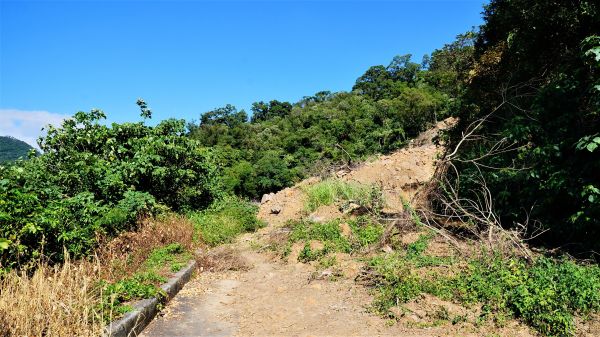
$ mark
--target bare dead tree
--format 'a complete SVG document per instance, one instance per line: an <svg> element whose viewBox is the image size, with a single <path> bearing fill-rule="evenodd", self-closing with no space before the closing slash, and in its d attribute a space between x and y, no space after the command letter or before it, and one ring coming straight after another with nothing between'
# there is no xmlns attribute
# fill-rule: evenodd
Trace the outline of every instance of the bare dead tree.
<svg viewBox="0 0 600 337"><path fill-rule="evenodd" d="M511 247L516 249L524 256L531 259L531 254L526 242L544 233L541 224L530 216L533 205L529 211L525 211L525 215L522 221L516 222L509 227L503 226L500 218L495 211L494 197L486 181L483 170L528 170L527 166L517 166L514 162L508 166L498 167L488 164L491 158L521 150L530 144L519 144L504 137L487 134L483 131L484 126L493 118L501 118L496 115L502 108L522 114L534 121L528 110L520 105L521 101L526 101L534 95L539 85L539 80L534 79L523 83L503 86L500 91L501 102L487 114L469 124L454 147L444 158L438 166L435 178L435 199L439 203L438 212L429 210L433 216L440 217L449 221L458 221L476 237L487 243L491 249L497 248L500 243L509 242ZM474 186L469 189L467 198L462 192L461 183L461 175L457 166L458 164L465 165L473 165L476 176L472 177L470 183ZM473 158L461 158L461 149L469 143L484 144L486 151Z"/></svg>

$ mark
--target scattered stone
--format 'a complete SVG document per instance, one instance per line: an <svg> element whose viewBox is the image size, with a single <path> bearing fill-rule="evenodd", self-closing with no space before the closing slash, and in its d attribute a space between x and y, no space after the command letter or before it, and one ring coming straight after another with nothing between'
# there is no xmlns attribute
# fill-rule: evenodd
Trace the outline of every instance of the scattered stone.
<svg viewBox="0 0 600 337"><path fill-rule="evenodd" d="M405 309L402 308L397 306L394 306L388 309L391 314L396 318L400 318L405 316L406 312L405 313Z"/></svg>
<svg viewBox="0 0 600 337"><path fill-rule="evenodd" d="M344 214L351 214L358 210L360 210L362 207L358 204L354 202L349 202L341 206L340 209L340 211Z"/></svg>
<svg viewBox="0 0 600 337"><path fill-rule="evenodd" d="M270 212L272 214L276 214L276 215L280 213L281 213L282 209L282 207L278 205L273 205L275 206L271 207Z"/></svg>
<svg viewBox="0 0 600 337"><path fill-rule="evenodd" d="M391 246L387 245L386 245L382 247L381 250L386 253L391 253L393 252L393 248Z"/></svg>
<svg viewBox="0 0 600 337"><path fill-rule="evenodd" d="M347 170L341 170L337 171L335 175L339 178L341 178L345 176L349 173Z"/></svg>
<svg viewBox="0 0 600 337"><path fill-rule="evenodd" d="M261 199L261 204L264 204L270 201L272 201L273 197L274 197L274 193L270 193L268 194L264 194Z"/></svg>

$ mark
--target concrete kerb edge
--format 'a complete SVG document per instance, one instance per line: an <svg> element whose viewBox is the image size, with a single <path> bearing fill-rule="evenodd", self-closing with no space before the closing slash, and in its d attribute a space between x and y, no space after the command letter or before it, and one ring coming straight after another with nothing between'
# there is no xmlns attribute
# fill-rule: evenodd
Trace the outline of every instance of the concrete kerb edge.
<svg viewBox="0 0 600 337"><path fill-rule="evenodd" d="M133 306L133 310L127 313L119 320L111 322L105 329L103 337L120 337L135 336L141 332L152 320L159 310L158 309L159 302L157 298L151 298L138 301ZM196 261L192 260L188 265L178 272L164 284L160 288L166 293L166 302L170 301L190 279L196 267Z"/></svg>

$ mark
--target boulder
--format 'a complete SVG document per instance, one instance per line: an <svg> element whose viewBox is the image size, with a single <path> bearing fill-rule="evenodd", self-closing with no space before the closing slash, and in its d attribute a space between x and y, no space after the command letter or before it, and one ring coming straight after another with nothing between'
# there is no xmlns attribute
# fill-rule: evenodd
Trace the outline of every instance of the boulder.
<svg viewBox="0 0 600 337"><path fill-rule="evenodd" d="M272 214L278 214L282 211L282 207L278 205L273 205L275 206L271 207L270 212Z"/></svg>

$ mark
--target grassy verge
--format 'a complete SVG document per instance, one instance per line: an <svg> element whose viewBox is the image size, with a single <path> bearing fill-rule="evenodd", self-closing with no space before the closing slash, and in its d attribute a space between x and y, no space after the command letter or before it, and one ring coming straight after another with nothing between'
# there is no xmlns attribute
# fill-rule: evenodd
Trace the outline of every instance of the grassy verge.
<svg viewBox="0 0 600 337"><path fill-rule="evenodd" d="M172 243L165 246L156 248L152 250L140 269L136 271L133 275L125 277L114 282L100 281L101 293L101 308L105 321L111 321L132 309L129 303L136 300L155 297L163 299L165 294L159 287L161 284L166 282L170 274L177 272L192 258L192 253L180 243Z"/></svg>

